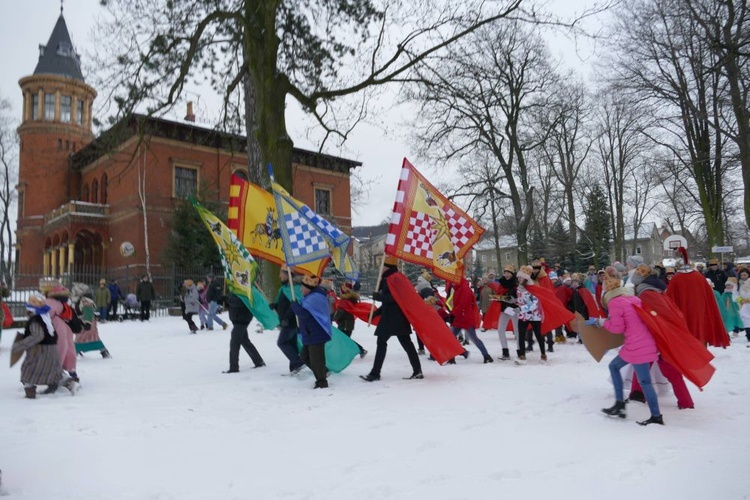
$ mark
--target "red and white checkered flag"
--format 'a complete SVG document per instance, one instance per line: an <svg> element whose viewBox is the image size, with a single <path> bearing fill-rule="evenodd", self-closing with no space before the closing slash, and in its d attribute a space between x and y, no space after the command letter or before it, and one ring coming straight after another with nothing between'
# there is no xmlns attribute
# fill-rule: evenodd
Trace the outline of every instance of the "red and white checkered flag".
<svg viewBox="0 0 750 500"><path fill-rule="evenodd" d="M451 202L429 183L405 157L402 168L390 226L386 241L385 253L431 269L436 277L457 283L463 275L462 260L465 255L484 233L484 229L462 210Z"/></svg>

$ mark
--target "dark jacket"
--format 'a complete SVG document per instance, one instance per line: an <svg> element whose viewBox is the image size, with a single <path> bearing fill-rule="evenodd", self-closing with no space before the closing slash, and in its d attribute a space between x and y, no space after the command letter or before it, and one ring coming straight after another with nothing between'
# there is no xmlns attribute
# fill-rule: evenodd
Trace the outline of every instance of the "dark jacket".
<svg viewBox="0 0 750 500"><path fill-rule="evenodd" d="M350 313L344 310L339 307L335 312L332 319L336 322L339 329L344 332L352 332L355 326L355 317ZM348 292L342 293L340 300L345 301L345 300L355 304L359 302L359 294L354 290Z"/></svg>
<svg viewBox="0 0 750 500"><path fill-rule="evenodd" d="M275 305L275 309L279 318L281 328L297 328L297 319L291 307L291 302L284 293L280 293L278 301ZM285 287L289 285L281 285Z"/></svg>
<svg viewBox="0 0 750 500"><path fill-rule="evenodd" d="M503 276L497 280L501 287L506 289L505 297L509 297L509 300L501 300L501 311L504 311L506 308L511 307L515 308L517 306L514 305L515 299L517 293L518 281L517 277L514 274L511 279L507 279Z"/></svg>
<svg viewBox="0 0 750 500"><path fill-rule="evenodd" d="M589 319L589 312L587 307L578 289L571 287L572 292L569 300L566 306L568 310L574 313L579 312L584 319Z"/></svg>
<svg viewBox="0 0 750 500"><path fill-rule="evenodd" d="M395 300L388 287L388 277L398 272L396 269L387 267L382 277L379 290L373 294L373 299L382 303L376 312L380 317L379 323L375 330L375 336L408 335L412 333L411 325Z"/></svg>
<svg viewBox="0 0 750 500"><path fill-rule="evenodd" d="M217 279L213 279L207 288L206 295L206 299L209 303L212 302L220 303L222 299L222 285Z"/></svg>
<svg viewBox="0 0 750 500"><path fill-rule="evenodd" d="M710 270L705 273L705 277L711 280L714 285L714 289L720 293L720 294L724 292L726 282L728 278L727 274L721 269L717 269L716 271Z"/></svg>
<svg viewBox="0 0 750 500"><path fill-rule="evenodd" d="M151 281L140 281L137 286L136 291L136 296L139 302L144 301L150 301L155 299L156 297L154 286Z"/></svg>
<svg viewBox="0 0 750 500"><path fill-rule="evenodd" d="M253 315L240 297L235 294L230 294L227 299L228 305L228 312L230 321L235 325L245 326L249 325L253 318Z"/></svg>
<svg viewBox="0 0 750 500"><path fill-rule="evenodd" d="M331 338L328 333L308 309L299 303L292 303L291 307L299 319L299 331L303 345L313 345L322 344L328 342ZM325 318L330 324L330 316L328 309L327 292L322 287L318 286L310 291L309 295L302 299L303 302L314 301L321 306L318 311L320 316ZM323 299L316 297L320 300L315 301L314 294L321 295Z"/></svg>
<svg viewBox="0 0 750 500"><path fill-rule="evenodd" d="M40 316L37 314L30 317L25 328L23 336L25 339L31 335L30 328L31 322L41 325L44 335L43 339L39 343L39 345L53 345L57 344L57 335L51 335L46 325Z"/></svg>
<svg viewBox="0 0 750 500"><path fill-rule="evenodd" d="M118 284L113 283L108 286L111 296L111 302L116 302L120 299L124 299L125 298Z"/></svg>

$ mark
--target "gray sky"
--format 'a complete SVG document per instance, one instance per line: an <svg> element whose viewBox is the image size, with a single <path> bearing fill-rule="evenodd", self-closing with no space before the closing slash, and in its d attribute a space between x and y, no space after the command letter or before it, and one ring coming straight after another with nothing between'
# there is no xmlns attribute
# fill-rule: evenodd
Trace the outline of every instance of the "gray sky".
<svg viewBox="0 0 750 500"><path fill-rule="evenodd" d="M359 124L343 149L327 147L326 152L363 162L360 172L364 179L372 181L373 185L366 206L355 208L352 224L358 226L376 224L390 216L396 190L402 159L406 157L431 180L436 181L437 176L429 165L422 165L407 142L408 132L404 126L409 112L404 109L396 109L384 116L379 116L379 121L389 123L388 130L368 124ZM15 117L20 121L22 98L18 84L20 78L32 74L38 59L38 46L47 42L60 12L60 0L0 0L0 47L4 47L0 75L0 96L11 101ZM102 11L98 0L65 0L64 15L74 46L82 58L84 77L91 82L88 52L93 43L91 32L97 17ZM319 146L307 139L304 118L290 98L287 122L296 147L317 150ZM589 57L592 49L585 44L577 51L571 42L556 38L552 50L554 56L564 55L568 64L574 67L587 67L580 59ZM579 9L585 4L591 4L591 0L556 0L549 3L562 14L569 13L569 7ZM192 94L191 98L200 98L201 102L211 102L211 96ZM449 177L450 173L441 172L441 178ZM197 112L200 121L200 107Z"/></svg>

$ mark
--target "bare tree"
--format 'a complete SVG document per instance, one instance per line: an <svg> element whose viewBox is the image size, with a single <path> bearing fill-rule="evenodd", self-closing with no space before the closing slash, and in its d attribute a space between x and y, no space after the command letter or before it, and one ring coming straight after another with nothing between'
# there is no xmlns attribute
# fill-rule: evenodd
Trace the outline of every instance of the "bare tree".
<svg viewBox="0 0 750 500"><path fill-rule="evenodd" d="M480 29L460 47L452 48L447 55L427 59L419 69L419 86L411 88L406 97L418 103L422 126L417 127L421 153L441 164L464 159L475 154L488 154L498 164L512 209L511 213L516 231L519 262L526 262L528 255L528 230L533 217L535 202L531 167L527 162L527 154L542 144L548 138L533 126L541 122L536 115L547 111L551 93L557 82L557 76L544 43L538 35L516 23L507 23L490 29Z"/></svg>
<svg viewBox="0 0 750 500"><path fill-rule="evenodd" d="M720 126L727 118L724 100L724 84L717 68L717 58L706 41L696 35L696 23L682 0L635 0L618 11L612 42L621 51L613 81L635 95L635 104L653 103L652 108L661 125L661 132L651 136L657 143L671 150L684 166L688 175L694 178L705 220L709 245L722 244L724 239L723 202L724 193L723 184L727 172L724 157L726 153L726 140Z"/></svg>
<svg viewBox="0 0 750 500"><path fill-rule="evenodd" d="M710 49L714 51L716 63L727 83L732 112L735 119L724 127L724 132L735 142L739 151L738 158L740 163L744 185L744 215L746 224L750 223L750 7L745 0L684 0L693 19L700 28L699 33L707 42Z"/></svg>
<svg viewBox="0 0 750 500"><path fill-rule="evenodd" d="M596 125L596 150L604 176L604 190L607 194L607 200L601 200L608 203L614 250L613 258L621 260L625 258L626 215L628 194L633 173L639 163L641 155L645 152L650 142L644 133L646 126L646 115L621 95L617 95L615 89L607 89L600 94L600 104L597 110Z"/></svg>
<svg viewBox="0 0 750 500"><path fill-rule="evenodd" d="M17 147L17 135L10 116L11 106L9 101L0 96L0 275L1 279L10 282L11 265L13 261L13 245L10 210L14 200L17 159L16 155Z"/></svg>

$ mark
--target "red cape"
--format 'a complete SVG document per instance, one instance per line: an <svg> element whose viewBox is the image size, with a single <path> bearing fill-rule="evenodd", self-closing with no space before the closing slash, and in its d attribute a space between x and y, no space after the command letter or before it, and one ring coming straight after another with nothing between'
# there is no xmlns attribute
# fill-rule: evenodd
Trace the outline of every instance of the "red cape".
<svg viewBox="0 0 750 500"><path fill-rule="evenodd" d="M339 308L353 315L364 322L368 322L373 303L363 302L353 303L349 300L345 300L339 299L336 303L336 308ZM373 325L378 325L380 316L373 316L371 323Z"/></svg>
<svg viewBox="0 0 750 500"><path fill-rule="evenodd" d="M665 294L673 300L683 314L689 329L693 336L703 343L717 347L726 347L731 343L719 311L713 291L703 275L695 271L685 273L681 272L676 274L670 282Z"/></svg>
<svg viewBox="0 0 750 500"><path fill-rule="evenodd" d="M427 304L416 292L409 280L402 273L394 273L388 277L388 287L395 300L420 338L437 362L441 365L463 353L464 349L433 307Z"/></svg>
<svg viewBox="0 0 750 500"><path fill-rule="evenodd" d="M548 276L545 275L538 278L537 282L540 287L543 287L553 292L554 292L555 288L554 285Z"/></svg>
<svg viewBox="0 0 750 500"><path fill-rule="evenodd" d="M709 363L714 357L703 344L692 336L685 321L680 312L668 297L654 291L646 291L639 295L643 305L642 309L636 306L636 311L653 335L662 358L670 364L701 390L710 380L716 369Z"/></svg>
<svg viewBox="0 0 750 500"><path fill-rule="evenodd" d="M585 304L590 318L606 318L607 315L600 309L593 296L587 288L583 287L579 287L578 291Z"/></svg>
<svg viewBox="0 0 750 500"><path fill-rule="evenodd" d="M542 310L543 315L542 326L542 334L545 334L575 319L575 316L561 304L553 291L539 286L531 285L526 285L526 289L539 300Z"/></svg>

